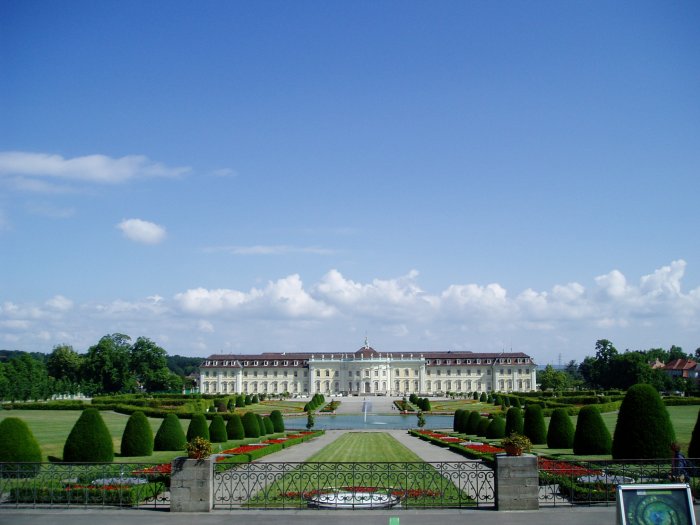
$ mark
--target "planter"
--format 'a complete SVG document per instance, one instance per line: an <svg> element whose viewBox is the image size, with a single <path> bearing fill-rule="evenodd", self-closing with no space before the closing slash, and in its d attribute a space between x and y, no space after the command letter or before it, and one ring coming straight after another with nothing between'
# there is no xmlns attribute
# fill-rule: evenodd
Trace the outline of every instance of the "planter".
<svg viewBox="0 0 700 525"><path fill-rule="evenodd" d="M514 445L504 445L504 447L503 447L505 451L508 456L520 456L522 455L524 450L522 447Z"/></svg>

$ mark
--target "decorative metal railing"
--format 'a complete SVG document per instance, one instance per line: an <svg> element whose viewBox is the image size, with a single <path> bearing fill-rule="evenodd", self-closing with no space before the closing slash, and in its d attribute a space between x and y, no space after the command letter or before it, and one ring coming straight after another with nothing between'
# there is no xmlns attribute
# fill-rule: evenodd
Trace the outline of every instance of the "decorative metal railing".
<svg viewBox="0 0 700 525"><path fill-rule="evenodd" d="M102 464L60 463L0 463L0 509L4 507L117 507L169 507L169 499L167 494L170 484L170 473L169 464L162 465L139 463L106 463Z"/></svg>
<svg viewBox="0 0 700 525"><path fill-rule="evenodd" d="M681 477L681 472L674 472L669 459L651 460L561 461L539 458L539 498L541 506L572 505L591 505L596 504L615 505L616 486L620 484L675 483L682 480L690 484L694 493L700 486L700 478L692 477L700 474L695 468L690 469Z"/></svg>
<svg viewBox="0 0 700 525"><path fill-rule="evenodd" d="M336 463L278 463L216 464L214 475L214 507L227 509L250 508L298 509L307 508L436 508L459 508L494 505L494 473L480 461L459 462L389 462L367 463L344 462Z"/></svg>

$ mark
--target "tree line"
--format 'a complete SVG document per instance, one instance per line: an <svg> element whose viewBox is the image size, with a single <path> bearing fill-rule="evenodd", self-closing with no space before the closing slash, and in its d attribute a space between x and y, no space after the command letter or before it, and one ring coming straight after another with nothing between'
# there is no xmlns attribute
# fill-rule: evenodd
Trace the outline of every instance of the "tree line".
<svg viewBox="0 0 700 525"><path fill-rule="evenodd" d="M700 347L692 354L686 354L682 348L674 345L668 350L660 348L619 352L611 341L601 338L595 345L595 356L588 356L579 364L573 359L560 371L549 365L538 373L538 382L543 390L566 390L579 388L608 390L613 389L626 390L637 383L646 383L652 385L659 391L677 391L688 393L696 389L695 381L685 378L671 376L661 369L651 366L657 362L665 364L678 359L686 359L700 360Z"/></svg>
<svg viewBox="0 0 700 525"><path fill-rule="evenodd" d="M55 346L50 354L30 353L15 351L0 351L0 400L19 401L46 399L55 395L76 394L80 393L89 396L100 394L146 392L181 391L184 386L188 386L186 376L198 369L201 359L178 356L168 356L164 349L148 338L139 336L134 342L128 335L117 333L104 336L84 354L77 353L72 346L63 344Z"/></svg>

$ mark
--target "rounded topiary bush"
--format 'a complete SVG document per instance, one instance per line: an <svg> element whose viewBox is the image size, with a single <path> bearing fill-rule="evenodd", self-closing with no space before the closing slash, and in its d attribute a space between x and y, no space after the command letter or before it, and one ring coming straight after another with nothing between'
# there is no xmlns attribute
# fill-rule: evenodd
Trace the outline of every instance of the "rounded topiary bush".
<svg viewBox="0 0 700 525"><path fill-rule="evenodd" d="M523 427L524 425L522 412L520 408L512 407L506 411L506 427L505 432L506 436L510 436L512 433L523 434Z"/></svg>
<svg viewBox="0 0 700 525"><path fill-rule="evenodd" d="M15 417L9 417L0 422L0 463L15 463L34 462L39 464L42 460L42 454L38 443L29 428L23 420ZM2 477L34 477L39 472L40 464L35 465L5 465L2 471Z"/></svg>
<svg viewBox="0 0 700 525"><path fill-rule="evenodd" d="M551 417L547 434L547 444L549 448L564 449L572 448L574 439L575 429L567 410L563 408L556 408L553 412Z"/></svg>
<svg viewBox="0 0 700 525"><path fill-rule="evenodd" d="M152 456L154 445L154 439L152 430L149 422L144 413L140 411L135 411L129 418L123 432L121 442L121 455L126 457L143 456Z"/></svg>
<svg viewBox="0 0 700 525"><path fill-rule="evenodd" d="M236 414L231 416L226 425L226 430L228 438L232 440L234 439L237 440L245 438L245 432L240 416Z"/></svg>
<svg viewBox="0 0 700 525"><path fill-rule="evenodd" d="M480 396L479 401L482 403L486 403L488 398L486 392L482 392Z"/></svg>
<svg viewBox="0 0 700 525"><path fill-rule="evenodd" d="M267 431L262 415L258 414L255 414L256 418L257 419L261 437L266 435Z"/></svg>
<svg viewBox="0 0 700 525"><path fill-rule="evenodd" d="M477 435L480 436L485 437L486 433L491 421L490 419L485 417L481 417L478 424L477 429Z"/></svg>
<svg viewBox="0 0 700 525"><path fill-rule="evenodd" d="M208 429L206 417L202 413L198 413L193 415L188 428L186 436L187 442L191 442L195 437L200 437L208 441L210 440L209 429Z"/></svg>
<svg viewBox="0 0 700 525"><path fill-rule="evenodd" d="M460 420L461 414L465 411L462 409L458 409L454 412L453 421L453 431L456 432L461 432Z"/></svg>
<svg viewBox="0 0 700 525"><path fill-rule="evenodd" d="M154 439L154 450L159 451L163 451L184 450L187 441L179 419L176 415L171 413L166 415L157 432Z"/></svg>
<svg viewBox="0 0 700 525"><path fill-rule="evenodd" d="M255 396L254 394L252 398L251 399L251 403L255 404L259 403L259 398L257 394Z"/></svg>
<svg viewBox="0 0 700 525"><path fill-rule="evenodd" d="M255 438L260 436L260 429L259 425L258 420L255 413L250 412L246 412L242 418L242 422L244 429L244 433L246 438L251 437Z"/></svg>
<svg viewBox="0 0 700 525"><path fill-rule="evenodd" d="M469 416L466 432L468 434L476 434L478 430L478 427L481 417L478 411L472 411Z"/></svg>
<svg viewBox="0 0 700 525"><path fill-rule="evenodd" d="M506 436L505 430L506 426L506 422L502 417L496 416L491 420L486 432L486 438L490 439L494 439L503 438Z"/></svg>
<svg viewBox="0 0 700 525"><path fill-rule="evenodd" d="M273 434L275 433L274 426L270 417L268 416L264 416L263 418L263 422L265 426L266 435L267 434Z"/></svg>
<svg viewBox="0 0 700 525"><path fill-rule="evenodd" d="M245 396L242 394L236 398L236 408L241 408L245 407Z"/></svg>
<svg viewBox="0 0 700 525"><path fill-rule="evenodd" d="M536 404L530 404L525 408L524 415L523 434L531 440L532 444L545 444L547 441L547 430L541 406Z"/></svg>
<svg viewBox="0 0 700 525"><path fill-rule="evenodd" d="M225 423L222 416L217 414L213 417L209 426L209 430L210 440L213 443L222 443L227 441L228 439Z"/></svg>
<svg viewBox="0 0 700 525"><path fill-rule="evenodd" d="M459 430L457 430L461 433L467 433L469 419L470 417L471 411L467 410L463 410L461 416L460 414L459 423Z"/></svg>
<svg viewBox="0 0 700 525"><path fill-rule="evenodd" d="M68 462L112 462L114 458L114 450L112 437L98 410L94 408L86 408L82 413L74 425L64 445L63 454L63 461Z"/></svg>
<svg viewBox="0 0 700 525"><path fill-rule="evenodd" d="M700 458L700 411L698 411L698 416L694 428L692 432L690 443L688 449L688 457L693 458Z"/></svg>
<svg viewBox="0 0 700 525"><path fill-rule="evenodd" d="M273 410L270 414L270 418L272 422L273 426L274 432L284 432L285 430L284 422L282 414L279 410Z"/></svg>
<svg viewBox="0 0 700 525"><path fill-rule="evenodd" d="M601 455L610 453L612 446L610 434L596 406L590 405L584 407L579 411L573 445L573 452L577 455Z"/></svg>
<svg viewBox="0 0 700 525"><path fill-rule="evenodd" d="M675 433L668 413L658 392L653 386L646 384L638 384L633 386L627 391L619 410L612 447L612 455L614 459L646 459L665 458L669 456L670 446L675 440Z"/></svg>

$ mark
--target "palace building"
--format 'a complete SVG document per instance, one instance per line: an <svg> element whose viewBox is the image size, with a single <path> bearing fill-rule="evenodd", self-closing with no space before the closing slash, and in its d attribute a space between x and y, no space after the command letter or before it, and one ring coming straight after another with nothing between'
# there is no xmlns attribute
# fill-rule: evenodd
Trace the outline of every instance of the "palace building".
<svg viewBox="0 0 700 525"><path fill-rule="evenodd" d="M426 352L378 352L366 343L354 353L267 353L257 354L211 355L200 365L199 386L201 394L255 393L305 395L320 393L326 395L380 395L403 396L415 393L419 395L440 395L449 392L467 393L476 392L517 392L530 391L536 389L536 365L530 356L517 352L481 353L466 351Z"/></svg>

